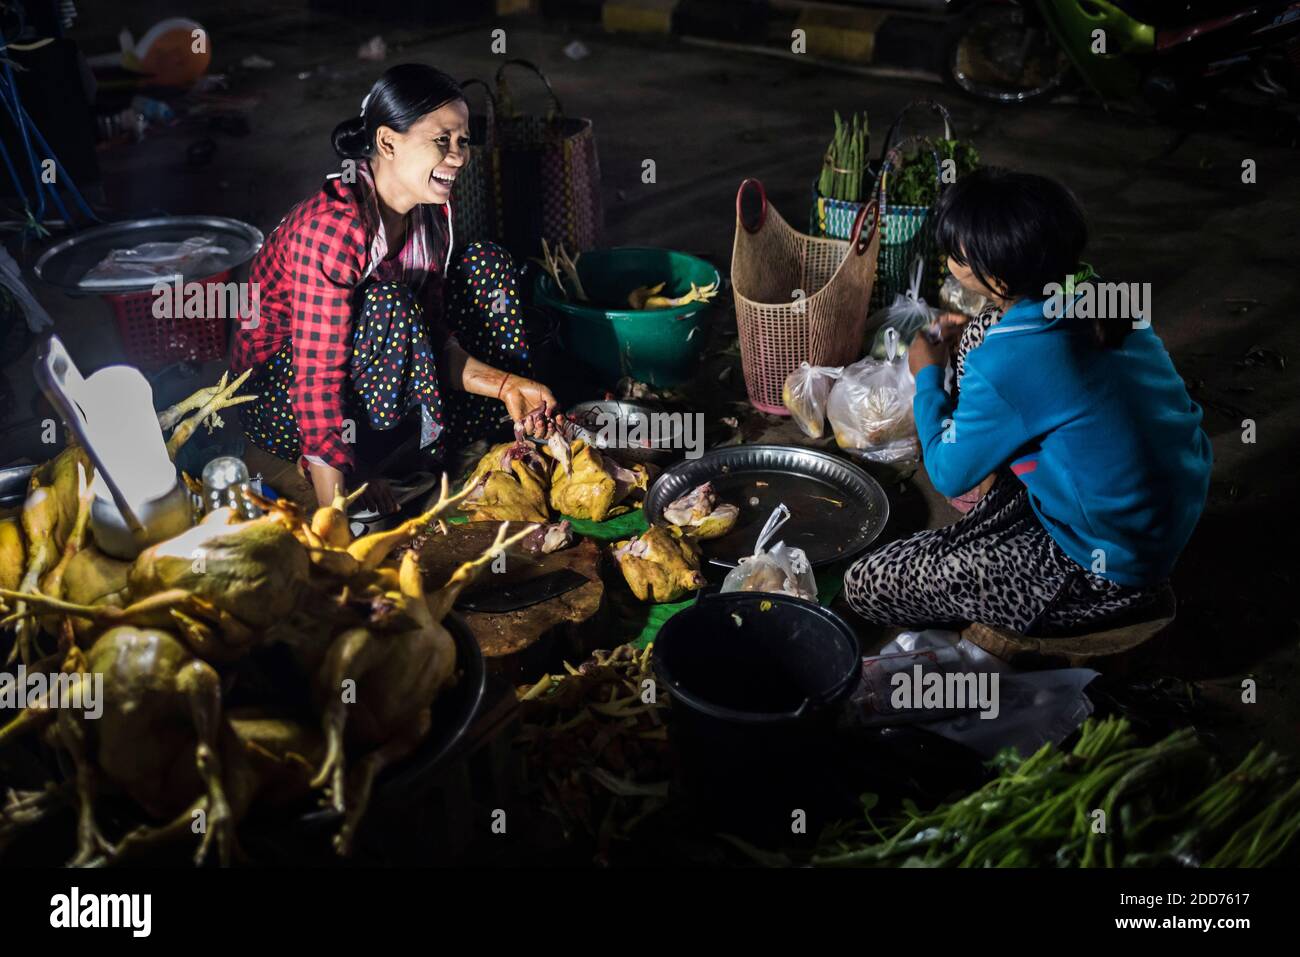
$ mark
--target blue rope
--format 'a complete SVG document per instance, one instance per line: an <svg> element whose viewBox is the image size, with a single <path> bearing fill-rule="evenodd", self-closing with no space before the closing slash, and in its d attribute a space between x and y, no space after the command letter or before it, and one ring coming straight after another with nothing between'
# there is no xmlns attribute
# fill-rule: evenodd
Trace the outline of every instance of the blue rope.
<svg viewBox="0 0 1300 957"><path fill-rule="evenodd" d="M58 183L64 184L75 204L93 223L101 221L82 196L73 178L59 160L22 104L10 64L3 56L8 48L7 40L0 31L0 98L19 131L35 189L36 206L34 210L13 161L4 145L0 141L0 155L26 211L29 223L24 229L25 233L42 234L47 196L67 224L72 225L71 216L58 191ZM32 145L33 137L40 149L54 164L56 174L55 183L44 183L40 173L41 164Z"/></svg>

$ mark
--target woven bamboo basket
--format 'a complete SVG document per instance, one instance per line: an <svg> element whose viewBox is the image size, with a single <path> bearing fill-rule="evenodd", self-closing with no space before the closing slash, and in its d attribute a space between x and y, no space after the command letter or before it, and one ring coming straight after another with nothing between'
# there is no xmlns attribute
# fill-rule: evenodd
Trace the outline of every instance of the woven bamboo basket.
<svg viewBox="0 0 1300 957"><path fill-rule="evenodd" d="M880 243L878 206L874 201L861 209L849 241L818 238L798 232L769 204L761 182L747 178L737 193L737 218L731 273L745 382L751 403L763 412L789 414L781 399L785 379L803 360L815 365L844 365L861 357Z"/></svg>

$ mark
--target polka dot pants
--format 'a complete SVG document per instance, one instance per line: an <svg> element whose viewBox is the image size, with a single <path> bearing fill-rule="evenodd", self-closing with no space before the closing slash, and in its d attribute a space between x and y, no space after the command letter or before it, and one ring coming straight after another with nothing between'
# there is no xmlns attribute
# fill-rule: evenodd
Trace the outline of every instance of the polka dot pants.
<svg viewBox="0 0 1300 957"><path fill-rule="evenodd" d="M354 321L347 404L356 411L355 419L375 430L391 430L410 417L422 432L422 445L434 444L436 450L458 448L499 431L505 408L498 400L454 390L444 395L437 379L437 359L430 343L420 304L409 287L396 281L374 281L359 290ZM524 329L516 268L508 253L493 243L475 243L465 248L452 262L445 285L446 324L467 353L491 366L521 376L531 376L531 362ZM255 372L249 389L261 397L244 410L243 423L249 440L279 458L296 462L301 455L301 438L289 396L294 374L291 344L287 344Z"/></svg>

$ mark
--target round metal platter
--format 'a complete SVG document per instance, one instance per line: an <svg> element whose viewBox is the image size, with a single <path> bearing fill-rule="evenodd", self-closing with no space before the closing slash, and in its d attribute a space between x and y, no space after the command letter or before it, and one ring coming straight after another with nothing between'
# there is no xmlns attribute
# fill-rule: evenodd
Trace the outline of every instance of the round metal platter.
<svg viewBox="0 0 1300 957"><path fill-rule="evenodd" d="M34 268L38 278L71 293L96 294L120 294L151 289L160 277L144 277L128 280L104 280L86 279L86 274L113 250L134 247L147 242L179 242L198 234L216 234L227 255L208 257L202 261L202 275L184 275L183 280L199 279L238 267L252 258L263 244L263 234L254 226L234 219L208 216L165 216L105 224L73 235L50 248L40 257Z"/></svg>
<svg viewBox="0 0 1300 957"><path fill-rule="evenodd" d="M685 460L662 474L652 485L643 506L649 523L661 523L663 510L670 503L706 481L713 483L719 502L737 505L741 511L736 525L725 536L700 543L707 563L732 565L753 553L757 536L774 509L783 502L792 514L775 539L802 549L815 567L855 557L867 549L882 531L889 516L889 502L881 485L858 466L825 452L793 446L753 445L715 449L694 460Z"/></svg>

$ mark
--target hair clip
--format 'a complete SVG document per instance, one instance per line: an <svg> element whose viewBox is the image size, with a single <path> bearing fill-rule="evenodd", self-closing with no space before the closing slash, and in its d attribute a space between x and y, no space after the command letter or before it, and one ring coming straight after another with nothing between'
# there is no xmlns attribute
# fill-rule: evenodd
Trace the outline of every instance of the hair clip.
<svg viewBox="0 0 1300 957"><path fill-rule="evenodd" d="M370 93L367 93L364 98L363 98L359 115L360 116L364 117L365 113L366 107L370 98Z"/></svg>

